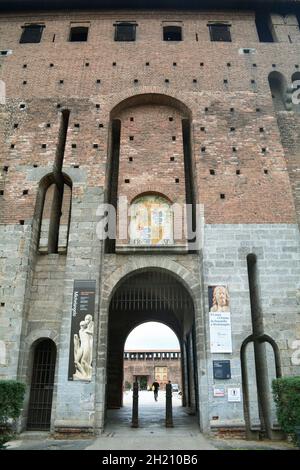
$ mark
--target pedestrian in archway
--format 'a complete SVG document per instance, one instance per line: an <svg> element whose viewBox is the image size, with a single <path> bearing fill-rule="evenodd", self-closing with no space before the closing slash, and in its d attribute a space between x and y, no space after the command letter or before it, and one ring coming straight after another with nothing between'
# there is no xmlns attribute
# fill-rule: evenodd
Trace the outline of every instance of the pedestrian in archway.
<svg viewBox="0 0 300 470"><path fill-rule="evenodd" d="M158 399L158 397L159 383L156 381L154 381L152 385L152 388L154 392L154 398L156 402Z"/></svg>

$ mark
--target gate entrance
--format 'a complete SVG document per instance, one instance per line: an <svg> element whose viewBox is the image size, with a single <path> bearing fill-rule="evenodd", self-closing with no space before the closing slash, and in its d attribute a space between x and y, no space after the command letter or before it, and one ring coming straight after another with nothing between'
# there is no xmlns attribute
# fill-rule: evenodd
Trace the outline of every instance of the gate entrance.
<svg viewBox="0 0 300 470"><path fill-rule="evenodd" d="M56 347L52 340L47 339L39 342L36 346L34 351L34 355L32 375L30 395L28 414L27 427L28 430L49 430L50 426L54 381L56 357Z"/></svg>
<svg viewBox="0 0 300 470"><path fill-rule="evenodd" d="M196 352L193 301L187 289L175 276L164 270L153 269L148 271L144 271L130 275L120 282L111 300L109 311L108 346L106 409L114 409L123 407L123 383L124 379L123 371L124 346L127 337L132 330L142 323L151 322L163 323L172 329L180 342L182 381L182 405L192 408L196 414L198 410L198 392L196 363Z"/></svg>

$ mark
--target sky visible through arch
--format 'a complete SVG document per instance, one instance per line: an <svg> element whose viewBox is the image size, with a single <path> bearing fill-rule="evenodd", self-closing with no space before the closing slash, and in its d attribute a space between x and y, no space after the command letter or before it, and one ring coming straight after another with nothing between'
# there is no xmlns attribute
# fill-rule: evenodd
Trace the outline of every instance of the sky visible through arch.
<svg viewBox="0 0 300 470"><path fill-rule="evenodd" d="M138 349L142 350L151 349L157 349L161 350L166 349L170 349L179 350L180 346L177 337L173 331L168 327L162 323L152 322L147 322L135 328L129 335L126 341L125 346L125 350L134 350Z"/></svg>

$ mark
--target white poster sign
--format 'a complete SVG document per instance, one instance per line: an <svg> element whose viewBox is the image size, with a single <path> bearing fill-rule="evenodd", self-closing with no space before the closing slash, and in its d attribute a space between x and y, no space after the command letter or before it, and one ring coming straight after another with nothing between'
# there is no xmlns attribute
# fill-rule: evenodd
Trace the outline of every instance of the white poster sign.
<svg viewBox="0 0 300 470"><path fill-rule="evenodd" d="M209 313L210 331L210 348L212 353L232 353L231 325L230 312L218 311Z"/></svg>
<svg viewBox="0 0 300 470"><path fill-rule="evenodd" d="M228 402L240 402L241 400L241 392L240 388L228 388L227 392L228 394Z"/></svg>

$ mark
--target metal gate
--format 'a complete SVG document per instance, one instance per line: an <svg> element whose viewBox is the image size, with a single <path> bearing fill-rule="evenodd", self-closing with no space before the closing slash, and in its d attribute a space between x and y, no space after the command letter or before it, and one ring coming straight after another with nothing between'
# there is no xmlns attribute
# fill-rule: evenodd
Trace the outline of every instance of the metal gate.
<svg viewBox="0 0 300 470"><path fill-rule="evenodd" d="M35 349L34 356L32 376L28 415L27 426L27 430L50 430L50 425L54 380L56 357L56 347L53 341L47 339L38 343Z"/></svg>

